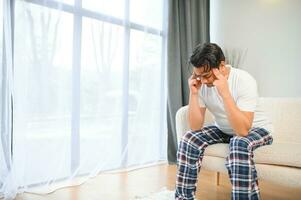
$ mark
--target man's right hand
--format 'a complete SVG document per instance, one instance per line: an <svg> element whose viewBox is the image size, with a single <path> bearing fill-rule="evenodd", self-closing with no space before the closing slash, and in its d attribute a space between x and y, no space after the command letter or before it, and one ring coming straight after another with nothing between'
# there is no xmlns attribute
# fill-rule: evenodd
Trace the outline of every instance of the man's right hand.
<svg viewBox="0 0 301 200"><path fill-rule="evenodd" d="M198 91L201 86L202 85L201 80L197 80L194 76L195 75L190 75L192 76L188 79L188 83L191 95L192 94L198 94Z"/></svg>

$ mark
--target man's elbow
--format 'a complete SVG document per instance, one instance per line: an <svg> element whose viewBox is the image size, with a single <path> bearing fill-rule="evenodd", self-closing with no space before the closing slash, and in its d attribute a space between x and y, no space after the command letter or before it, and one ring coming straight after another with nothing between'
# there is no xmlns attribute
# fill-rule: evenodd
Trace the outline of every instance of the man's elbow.
<svg viewBox="0 0 301 200"><path fill-rule="evenodd" d="M239 132L241 133L238 133L236 134L242 137L244 137L248 136L249 133L247 132Z"/></svg>
<svg viewBox="0 0 301 200"><path fill-rule="evenodd" d="M202 126L190 126L190 130L193 131L197 131L202 129Z"/></svg>
<svg viewBox="0 0 301 200"><path fill-rule="evenodd" d="M197 131L202 129L203 127L203 123L199 124L201 123L189 123L190 130L193 131Z"/></svg>
<svg viewBox="0 0 301 200"><path fill-rule="evenodd" d="M191 131L197 131L202 129L204 124L204 121L203 120L197 121L189 120L189 127Z"/></svg>
<svg viewBox="0 0 301 200"><path fill-rule="evenodd" d="M240 137L245 137L249 135L249 130L252 128L250 127L246 128L244 128L240 130L238 130L236 131L237 135L242 136Z"/></svg>

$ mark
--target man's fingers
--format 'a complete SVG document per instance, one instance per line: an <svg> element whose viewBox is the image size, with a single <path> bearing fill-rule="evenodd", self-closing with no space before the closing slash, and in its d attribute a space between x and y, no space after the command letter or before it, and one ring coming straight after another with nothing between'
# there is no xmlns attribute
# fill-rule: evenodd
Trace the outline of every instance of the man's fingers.
<svg viewBox="0 0 301 200"><path fill-rule="evenodd" d="M215 76L219 79L223 78L223 76L219 71L218 69L214 68L212 70Z"/></svg>
<svg viewBox="0 0 301 200"><path fill-rule="evenodd" d="M192 82L193 85L198 85L199 82L195 79L193 79Z"/></svg>
<svg viewBox="0 0 301 200"><path fill-rule="evenodd" d="M197 86L201 85L201 82L196 79L192 79L191 81L191 85L196 86L194 87L199 87Z"/></svg>
<svg viewBox="0 0 301 200"><path fill-rule="evenodd" d="M214 80L212 84L215 86L217 85L217 80L215 80L215 82Z"/></svg>
<svg viewBox="0 0 301 200"><path fill-rule="evenodd" d="M193 81L191 80L198 81L198 82L202 80L198 77L196 78L193 74L189 79L189 80Z"/></svg>

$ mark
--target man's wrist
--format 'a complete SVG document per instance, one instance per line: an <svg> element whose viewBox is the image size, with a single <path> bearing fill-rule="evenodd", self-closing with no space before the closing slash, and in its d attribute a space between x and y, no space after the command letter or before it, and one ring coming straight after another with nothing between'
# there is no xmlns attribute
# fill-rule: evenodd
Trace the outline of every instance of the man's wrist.
<svg viewBox="0 0 301 200"><path fill-rule="evenodd" d="M225 93L221 95L222 99L225 100L233 98L232 97L231 93L229 92L225 92Z"/></svg>
<svg viewBox="0 0 301 200"><path fill-rule="evenodd" d="M198 97L198 93L194 93L190 92L190 97Z"/></svg>

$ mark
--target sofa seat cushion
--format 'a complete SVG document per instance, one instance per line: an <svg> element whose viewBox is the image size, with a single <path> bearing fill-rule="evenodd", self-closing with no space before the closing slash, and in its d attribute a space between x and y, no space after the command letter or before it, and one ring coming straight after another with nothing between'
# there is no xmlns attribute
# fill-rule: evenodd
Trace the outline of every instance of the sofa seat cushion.
<svg viewBox="0 0 301 200"><path fill-rule="evenodd" d="M257 148L254 152L254 159L255 163L266 164L279 165L286 166L297 167L301 168L301 149L300 144L296 143L275 143L275 141L272 145L268 145L261 147ZM229 153L229 144L215 144L207 147L205 151L205 156L212 156L226 158L226 157Z"/></svg>

